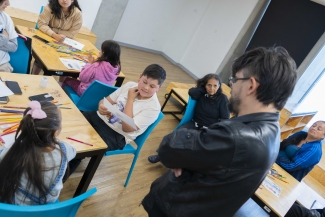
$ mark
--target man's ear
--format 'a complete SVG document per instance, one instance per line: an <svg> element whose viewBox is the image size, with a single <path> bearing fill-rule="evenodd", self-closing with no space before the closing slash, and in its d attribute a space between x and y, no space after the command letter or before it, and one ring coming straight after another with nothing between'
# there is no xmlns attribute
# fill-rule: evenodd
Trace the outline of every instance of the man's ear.
<svg viewBox="0 0 325 217"><path fill-rule="evenodd" d="M254 77L251 77L249 81L251 83L249 83L250 85L248 90L247 95L250 95L254 93L258 87L259 84L258 83Z"/></svg>

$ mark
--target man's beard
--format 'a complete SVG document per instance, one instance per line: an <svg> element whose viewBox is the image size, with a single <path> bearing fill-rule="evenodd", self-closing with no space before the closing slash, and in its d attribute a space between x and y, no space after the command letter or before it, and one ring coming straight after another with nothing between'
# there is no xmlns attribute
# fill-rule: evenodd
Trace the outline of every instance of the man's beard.
<svg viewBox="0 0 325 217"><path fill-rule="evenodd" d="M239 105L241 104L241 100L237 97L235 97L231 96L229 100L228 107L229 110L235 117L238 116L239 110Z"/></svg>

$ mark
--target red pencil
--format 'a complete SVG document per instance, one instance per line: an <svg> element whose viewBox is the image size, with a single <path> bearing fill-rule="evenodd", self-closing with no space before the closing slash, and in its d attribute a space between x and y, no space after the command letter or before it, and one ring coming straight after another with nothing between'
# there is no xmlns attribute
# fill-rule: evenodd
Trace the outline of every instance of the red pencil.
<svg viewBox="0 0 325 217"><path fill-rule="evenodd" d="M10 134L16 132L16 130L8 132L7 132L1 135L0 136L2 136Z"/></svg>
<svg viewBox="0 0 325 217"><path fill-rule="evenodd" d="M78 142L86 145L93 146L93 145L79 140L69 137L66 137L66 138L76 142Z"/></svg>

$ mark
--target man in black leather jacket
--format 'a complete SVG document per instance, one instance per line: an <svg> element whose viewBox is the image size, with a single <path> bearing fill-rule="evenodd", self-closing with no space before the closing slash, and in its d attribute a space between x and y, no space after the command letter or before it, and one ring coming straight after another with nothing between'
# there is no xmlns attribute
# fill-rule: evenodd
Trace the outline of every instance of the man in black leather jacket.
<svg viewBox="0 0 325 217"><path fill-rule="evenodd" d="M231 97L229 101L229 109L236 117L213 125L200 131L187 129L179 129L164 137L160 145L158 152L162 164L172 169L153 182L149 193L142 202L144 208L148 213L149 217L231 217L251 196L261 183L278 155L280 140L280 131L278 123L279 115L276 111L282 109L293 90L297 79L295 62L284 48L280 47L270 48L271 49L258 48L245 53L234 61L232 68L232 75L230 79L232 86Z"/></svg>

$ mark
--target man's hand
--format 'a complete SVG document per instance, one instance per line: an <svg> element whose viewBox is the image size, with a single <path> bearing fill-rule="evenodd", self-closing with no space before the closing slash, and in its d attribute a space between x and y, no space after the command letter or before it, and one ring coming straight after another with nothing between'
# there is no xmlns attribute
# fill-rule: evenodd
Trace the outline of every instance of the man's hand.
<svg viewBox="0 0 325 217"><path fill-rule="evenodd" d="M110 113L104 105L103 106L103 101L102 99L99 103L98 110L101 115L110 115L111 113L111 111Z"/></svg>
<svg viewBox="0 0 325 217"><path fill-rule="evenodd" d="M65 35L53 33L52 36L55 40L59 42L63 42L66 37Z"/></svg>
<svg viewBox="0 0 325 217"><path fill-rule="evenodd" d="M2 34L7 36L8 38L9 36L8 32L4 29L2 33Z"/></svg>
<svg viewBox="0 0 325 217"><path fill-rule="evenodd" d="M130 88L128 92L128 100L132 100L133 101L139 94L138 88L136 87L132 88Z"/></svg>
<svg viewBox="0 0 325 217"><path fill-rule="evenodd" d="M177 168L175 169L171 169L175 176L176 177L178 177L182 175L182 168Z"/></svg>

